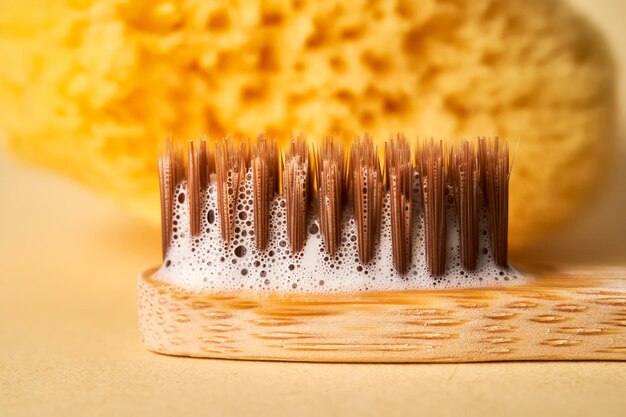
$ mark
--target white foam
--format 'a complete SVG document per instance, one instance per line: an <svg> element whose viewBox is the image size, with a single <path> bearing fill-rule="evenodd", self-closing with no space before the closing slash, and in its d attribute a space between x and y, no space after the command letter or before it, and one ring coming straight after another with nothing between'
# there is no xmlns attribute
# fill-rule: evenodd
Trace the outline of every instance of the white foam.
<svg viewBox="0 0 626 417"><path fill-rule="evenodd" d="M205 203L202 211L201 234L193 239L189 235L189 208L185 184L180 184L175 195L173 239L165 260L155 276L158 280L196 291L221 292L240 290L260 292L309 293L336 293L374 291L397 291L419 289L480 287L498 285L519 284L522 278L513 268L501 269L495 265L489 253L485 216L481 217L478 267L471 273L462 269L456 219L453 208L448 208L447 272L443 277L431 278L425 263L425 248L419 192L415 190L414 203L413 247L412 266L406 275L399 275L393 267L389 199L385 198L380 240L374 262L364 266L358 261L355 222L351 213L344 213L341 244L335 257L330 257L324 250L316 215L312 212L309 218L309 235L302 253L292 253L287 242L285 206L282 197L276 196L271 205L270 241L268 248L261 252L256 250L253 233L252 179L249 172L242 186L236 211L235 234L230 246L225 245L221 239L217 201L216 185L213 181L205 194L201 196Z"/></svg>

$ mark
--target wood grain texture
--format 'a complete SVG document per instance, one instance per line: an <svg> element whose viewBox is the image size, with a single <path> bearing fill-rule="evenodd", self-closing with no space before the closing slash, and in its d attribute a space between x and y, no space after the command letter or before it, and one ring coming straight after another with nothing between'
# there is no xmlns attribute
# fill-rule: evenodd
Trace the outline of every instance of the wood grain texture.
<svg viewBox="0 0 626 417"><path fill-rule="evenodd" d="M160 353L185 356L240 359L329 362L461 362L527 360L626 360L626 269L617 269L593 269L538 273L526 284L501 288L367 293L335 295L289 295L248 293L194 293L152 279L153 268L139 276L139 328L147 349Z"/></svg>

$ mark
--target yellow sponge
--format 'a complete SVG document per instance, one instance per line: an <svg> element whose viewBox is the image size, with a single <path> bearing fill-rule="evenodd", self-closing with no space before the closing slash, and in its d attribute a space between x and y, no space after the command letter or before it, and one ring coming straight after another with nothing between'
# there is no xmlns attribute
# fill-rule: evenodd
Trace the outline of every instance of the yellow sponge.
<svg viewBox="0 0 626 417"><path fill-rule="evenodd" d="M26 160L60 170L109 195L148 219L159 219L156 165L157 149L168 133L185 140L206 133L211 137L238 132L254 136L261 131L285 140L293 132L305 132L314 139L329 133L350 135L367 131L382 142L393 132L402 131L409 137L433 137L451 139L496 135L520 142L511 185L510 237L513 249L526 245L573 218L600 182L611 147L611 124L613 112L613 68L609 54L596 32L562 3L554 0L306 1L183 1L100 0L92 2L49 3L43 11L35 0L17 2L0 13L0 125L12 150Z"/></svg>

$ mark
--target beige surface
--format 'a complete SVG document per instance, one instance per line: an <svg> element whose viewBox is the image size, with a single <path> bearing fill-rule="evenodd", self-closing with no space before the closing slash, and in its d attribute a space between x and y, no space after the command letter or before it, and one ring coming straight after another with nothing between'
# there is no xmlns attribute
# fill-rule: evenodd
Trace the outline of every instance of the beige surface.
<svg viewBox="0 0 626 417"><path fill-rule="evenodd" d="M145 350L140 344L136 324L136 273L159 259L159 231L140 225L114 206L61 179L17 166L0 154L0 266L0 416L63 415L227 415L384 415L503 415L624 415L626 411L626 363L517 363L422 365L364 365L273 363L183 359L156 355ZM625 223L616 216L624 211L625 164L623 155L619 172L622 178L577 229L544 245L535 255L555 259L626 264ZM625 46L620 37L623 25L623 6L611 0L577 1L610 30L606 34L619 48L620 64L624 69Z"/></svg>

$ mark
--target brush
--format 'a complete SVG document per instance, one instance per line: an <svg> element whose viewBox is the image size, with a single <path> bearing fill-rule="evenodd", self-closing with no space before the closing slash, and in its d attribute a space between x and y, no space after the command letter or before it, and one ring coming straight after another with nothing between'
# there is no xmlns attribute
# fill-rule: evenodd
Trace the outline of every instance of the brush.
<svg viewBox="0 0 626 417"><path fill-rule="evenodd" d="M509 188L512 166L507 140L483 137L453 144L432 139L411 141L402 135L393 136L379 150L370 136L358 137L347 147L328 136L312 146L301 134L282 149L270 138L189 142L186 148L170 140L158 162L161 195L163 264L140 276L140 325L145 345L161 353L211 357L321 361L458 361L524 359L626 359L626 294L623 281L612 276L581 277L577 274L520 272L509 266L507 243Z"/></svg>

